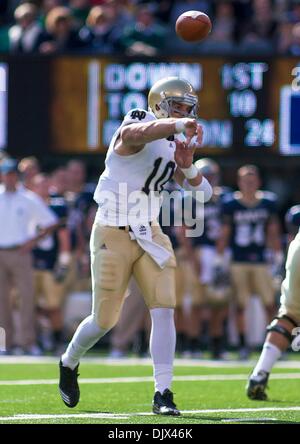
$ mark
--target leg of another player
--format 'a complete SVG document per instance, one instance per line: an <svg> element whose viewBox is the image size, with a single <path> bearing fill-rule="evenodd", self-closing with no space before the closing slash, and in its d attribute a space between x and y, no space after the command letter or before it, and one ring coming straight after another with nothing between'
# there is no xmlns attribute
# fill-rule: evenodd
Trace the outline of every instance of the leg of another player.
<svg viewBox="0 0 300 444"><path fill-rule="evenodd" d="M189 354L193 357L200 357L201 353L200 352L200 343L199 339L201 331L202 310L203 312L202 306L193 304L190 312L186 320L186 352L185 354L187 358Z"/></svg>
<svg viewBox="0 0 300 444"><path fill-rule="evenodd" d="M180 355L185 349L186 343L185 322L185 318L184 311L182 306L176 306L175 313L175 322L177 335L177 339L176 343L177 351Z"/></svg>
<svg viewBox="0 0 300 444"><path fill-rule="evenodd" d="M270 331L267 335L260 357L252 373L251 378L258 378L265 373L270 373L274 365L281 355L290 345L290 341L283 335L274 331ZM294 327L290 322L284 319L279 319L276 324L283 327L291 333Z"/></svg>
<svg viewBox="0 0 300 444"><path fill-rule="evenodd" d="M210 333L211 341L212 355L213 359L221 359L224 351L223 346L224 348L224 323L228 315L228 311L227 307L211 307L210 328Z"/></svg>
<svg viewBox="0 0 300 444"><path fill-rule="evenodd" d="M250 377L246 386L246 391L248 398L256 400L266 400L267 398L266 391L269 375L273 367L283 352L287 349L290 344L292 337L291 333L295 325L291 318L291 322L287 319L276 319L268 326L269 333L268 333L259 359Z"/></svg>
<svg viewBox="0 0 300 444"><path fill-rule="evenodd" d="M237 307L236 319L239 342L239 359L244 360L248 359L249 355L249 350L246 343L246 334L245 336L246 328L245 315L245 311L244 307Z"/></svg>

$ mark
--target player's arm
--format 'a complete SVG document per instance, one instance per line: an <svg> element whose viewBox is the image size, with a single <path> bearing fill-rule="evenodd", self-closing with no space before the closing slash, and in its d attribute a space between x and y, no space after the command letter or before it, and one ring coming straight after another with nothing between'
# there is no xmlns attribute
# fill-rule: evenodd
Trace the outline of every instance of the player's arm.
<svg viewBox="0 0 300 444"><path fill-rule="evenodd" d="M69 229L65 226L61 228L60 228L57 233L59 249L59 260L62 265L68 266L70 262L71 258L71 243L70 238L71 238Z"/></svg>
<svg viewBox="0 0 300 444"><path fill-rule="evenodd" d="M58 259L56 264L55 271L54 275L57 282L62 282L66 279L69 269L71 262L71 239L70 230L66 226L62 226L57 232L58 246L59 251L58 254Z"/></svg>
<svg viewBox="0 0 300 444"><path fill-rule="evenodd" d="M281 230L278 218L276 215L272 215L268 223L266 233L267 241L267 245L275 252L280 252L282 251L281 238Z"/></svg>
<svg viewBox="0 0 300 444"><path fill-rule="evenodd" d="M120 133L120 137L115 146L115 151L121 155L129 155L141 151L146 144L156 140L167 138L175 134L184 132L187 129L196 134L197 130L197 122L195 119L187 118L183 118L179 119L175 118L164 118L166 119L153 120L149 122L132 123L124 126Z"/></svg>

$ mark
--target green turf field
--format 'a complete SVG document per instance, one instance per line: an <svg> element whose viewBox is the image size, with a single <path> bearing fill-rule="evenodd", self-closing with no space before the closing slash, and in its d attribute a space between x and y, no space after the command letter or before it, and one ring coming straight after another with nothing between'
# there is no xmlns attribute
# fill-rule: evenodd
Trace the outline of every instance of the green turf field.
<svg viewBox="0 0 300 444"><path fill-rule="evenodd" d="M84 361L80 367L81 402L73 409L66 408L60 398L57 386L58 369L54 360L29 360L25 362L21 359L5 359L0 357L0 423L80 423L125 424L189 424L208 423L212 424L249 423L300 423L300 361L280 362L272 375L269 385L269 400L262 402L248 400L245 395L245 383L251 368L250 364L229 363L225 364L196 361L176 361L173 388L176 403L182 412L182 416L177 418L156 416L151 413L151 403L153 394L152 370L150 361L129 360L116 362L102 360Z"/></svg>

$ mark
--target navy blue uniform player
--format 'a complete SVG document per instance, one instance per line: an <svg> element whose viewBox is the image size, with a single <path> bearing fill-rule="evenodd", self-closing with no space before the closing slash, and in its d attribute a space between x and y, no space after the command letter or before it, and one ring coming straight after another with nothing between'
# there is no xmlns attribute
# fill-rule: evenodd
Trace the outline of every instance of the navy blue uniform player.
<svg viewBox="0 0 300 444"><path fill-rule="evenodd" d="M273 193L259 191L260 183L259 173L256 167L252 165L245 165L238 170L238 181L239 191L233 194L223 205L222 211L223 219L222 234L218 243L218 250L221 254L226 247L230 246L232 253L232 259L231 274L237 309L237 320L240 344L240 358L245 359L249 353L245 340L245 326L244 311L250 295L259 295L266 309L269 320L274 316L275 293L271 274L267 262L266 251L268 247L277 253L281 253L280 230L276 212L276 204Z"/></svg>
<svg viewBox="0 0 300 444"><path fill-rule="evenodd" d="M218 164L212 160L204 158L196 162L196 166L207 179L213 187L213 195L210 201L205 204L204 208L198 205L194 199L191 206L187 205L185 208L185 221L190 227L193 221L202 221L203 225L203 232L200 236L190 237L182 236L181 239L183 246L186 251L186 255L189 259L189 269L194 270L195 281L193 294L196 296L192 298L192 308L190 312L190 318L187 323L187 335L190 339L189 350L193 356L194 349L197 345L197 339L200 334L201 326L202 310L204 303L210 310L209 334L211 341L211 349L213 358L218 359L223 357L224 321L227 315L227 310L228 300L230 293L230 286L228 277L229 273L229 266L230 254L228 248L222 258L222 262L218 261L218 257L216 249L216 243L220 236L221 230L221 204L224 196L229 191L219 187L220 173ZM192 220L189 219L192 214Z"/></svg>
<svg viewBox="0 0 300 444"><path fill-rule="evenodd" d="M33 181L33 190L42 197L52 211L56 214L58 221L62 221L62 225L52 234L40 241L33 250L33 262L35 273L35 288L36 300L39 307L49 319L52 329L52 340L50 343L54 349L58 349L62 340L62 329L63 325L62 312L62 306L64 295L64 288L63 281L67 274L70 263L70 236L68 230L63 222L67 220L67 206L62 196L51 197L49 194L49 181L46 175L41 174L36 176Z"/></svg>

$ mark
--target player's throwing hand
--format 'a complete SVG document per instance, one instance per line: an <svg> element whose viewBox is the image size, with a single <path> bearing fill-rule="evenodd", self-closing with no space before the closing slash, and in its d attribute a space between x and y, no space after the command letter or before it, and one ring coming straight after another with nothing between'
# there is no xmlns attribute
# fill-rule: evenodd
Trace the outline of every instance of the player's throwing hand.
<svg viewBox="0 0 300 444"><path fill-rule="evenodd" d="M182 141L175 139L176 149L174 155L175 161L180 168L189 168L193 161L194 151L202 145L203 135L203 129L201 125L196 125L196 137L195 135L195 131L191 124L191 128L185 127L187 128L186 135L186 141Z"/></svg>

